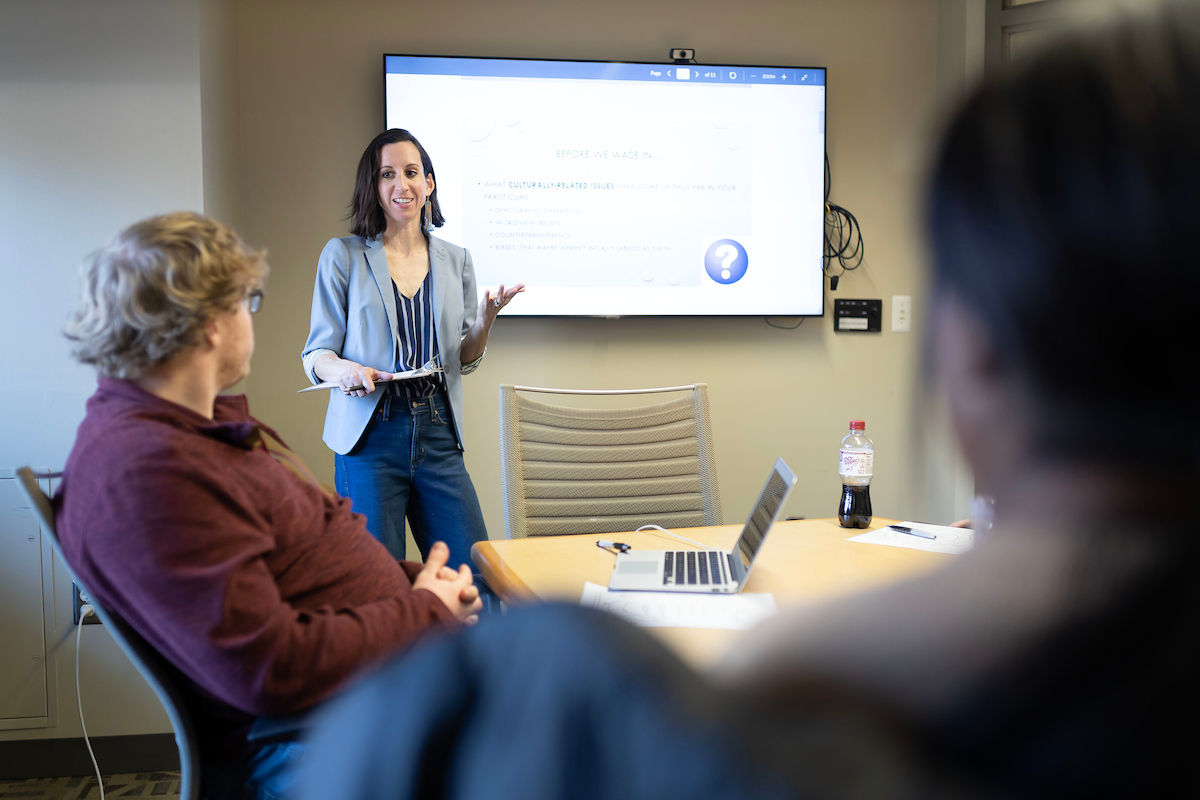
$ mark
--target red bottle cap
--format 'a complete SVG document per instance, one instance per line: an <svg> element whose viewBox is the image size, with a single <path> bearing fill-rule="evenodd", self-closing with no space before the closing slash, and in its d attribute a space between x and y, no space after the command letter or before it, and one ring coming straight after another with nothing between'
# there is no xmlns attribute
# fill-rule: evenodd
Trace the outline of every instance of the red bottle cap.
<svg viewBox="0 0 1200 800"><path fill-rule="evenodd" d="M852 420L850 423L850 430L865 430L865 421L859 420Z"/></svg>

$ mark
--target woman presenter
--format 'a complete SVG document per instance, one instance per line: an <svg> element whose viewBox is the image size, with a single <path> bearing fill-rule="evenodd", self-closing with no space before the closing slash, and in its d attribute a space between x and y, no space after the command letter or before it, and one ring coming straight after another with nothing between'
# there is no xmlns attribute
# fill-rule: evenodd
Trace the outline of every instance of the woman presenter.
<svg viewBox="0 0 1200 800"><path fill-rule="evenodd" d="M335 453L335 486L367 520L368 529L398 558L405 557L405 517L424 559L433 543L444 540L451 550L450 565L470 564L470 546L488 538L480 506L463 458L461 376L476 369L484 355L489 333L499 311L524 289L523 284L478 298L472 259L467 250L432 236L431 230L445 223L437 198L434 168L426 151L407 130L391 129L374 138L359 161L350 215L352 236L329 240L318 262L309 335L303 353L304 368L312 382L335 381L341 390L332 389L322 438ZM432 361L444 370L422 378L391 381L392 373L417 369Z"/></svg>

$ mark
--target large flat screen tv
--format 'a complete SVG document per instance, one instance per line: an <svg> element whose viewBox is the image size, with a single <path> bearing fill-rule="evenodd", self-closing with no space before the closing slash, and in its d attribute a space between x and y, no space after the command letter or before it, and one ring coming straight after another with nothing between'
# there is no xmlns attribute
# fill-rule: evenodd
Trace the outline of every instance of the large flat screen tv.
<svg viewBox="0 0 1200 800"><path fill-rule="evenodd" d="M528 290L503 313L530 316L720 315L822 315L823 163L825 148L825 72L824 68L640 63L384 55L386 126L408 129L422 142L434 163L440 204L447 222L435 235L470 249L480 289L524 282Z"/></svg>

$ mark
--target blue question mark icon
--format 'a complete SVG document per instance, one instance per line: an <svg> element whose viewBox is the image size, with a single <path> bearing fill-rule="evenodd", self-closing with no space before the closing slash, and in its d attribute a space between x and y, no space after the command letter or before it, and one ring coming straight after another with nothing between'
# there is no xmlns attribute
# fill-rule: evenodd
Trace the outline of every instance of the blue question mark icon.
<svg viewBox="0 0 1200 800"><path fill-rule="evenodd" d="M720 239L709 246L704 258L704 263L706 271L713 280L722 284L731 284L742 278L746 272L748 265L748 256L743 246L739 243L731 239Z"/></svg>

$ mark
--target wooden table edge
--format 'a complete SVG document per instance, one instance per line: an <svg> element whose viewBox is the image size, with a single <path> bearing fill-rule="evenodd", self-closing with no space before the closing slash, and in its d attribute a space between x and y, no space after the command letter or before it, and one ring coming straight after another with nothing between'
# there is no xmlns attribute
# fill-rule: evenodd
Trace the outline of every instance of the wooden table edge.
<svg viewBox="0 0 1200 800"><path fill-rule="evenodd" d="M490 541L476 542L471 549L472 560L493 592L506 602L512 600L535 601L539 598L518 575L506 566Z"/></svg>

